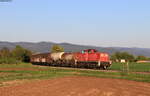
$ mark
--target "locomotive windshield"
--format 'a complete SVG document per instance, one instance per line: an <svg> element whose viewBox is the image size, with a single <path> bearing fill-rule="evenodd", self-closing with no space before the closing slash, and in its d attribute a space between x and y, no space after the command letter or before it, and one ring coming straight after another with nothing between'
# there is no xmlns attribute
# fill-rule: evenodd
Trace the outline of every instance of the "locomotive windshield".
<svg viewBox="0 0 150 96"><path fill-rule="evenodd" d="M86 50L82 50L81 53L94 53L98 51L94 49L88 49Z"/></svg>

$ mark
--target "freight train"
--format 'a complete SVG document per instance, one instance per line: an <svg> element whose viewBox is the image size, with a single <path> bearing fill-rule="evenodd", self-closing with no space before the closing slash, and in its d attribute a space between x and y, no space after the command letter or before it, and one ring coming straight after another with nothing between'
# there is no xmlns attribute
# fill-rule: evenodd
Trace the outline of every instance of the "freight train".
<svg viewBox="0 0 150 96"><path fill-rule="evenodd" d="M51 66L68 67L85 68L98 69L106 69L111 66L111 62L109 56L109 54L108 53L100 52L96 51L98 50L92 49L85 49L87 50L83 50L80 52L70 52L72 53L66 52L57 52L47 53L35 54L31 56L31 62L32 64L45 65Z"/></svg>

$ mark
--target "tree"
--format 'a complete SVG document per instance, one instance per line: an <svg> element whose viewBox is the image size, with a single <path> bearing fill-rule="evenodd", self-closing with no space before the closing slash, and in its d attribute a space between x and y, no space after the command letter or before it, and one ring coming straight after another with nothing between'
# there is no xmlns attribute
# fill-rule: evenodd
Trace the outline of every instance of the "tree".
<svg viewBox="0 0 150 96"><path fill-rule="evenodd" d="M18 60L15 60L17 59L12 56L12 52L6 47L5 47L1 49L0 52L0 64L15 64L19 63Z"/></svg>
<svg viewBox="0 0 150 96"><path fill-rule="evenodd" d="M123 52L122 54L122 58L123 58L128 61L132 62L136 59L135 58L133 55L126 52Z"/></svg>
<svg viewBox="0 0 150 96"><path fill-rule="evenodd" d="M140 55L141 56L137 56L136 60L148 60L148 58L144 56Z"/></svg>
<svg viewBox="0 0 150 96"><path fill-rule="evenodd" d="M58 45L53 45L51 49L51 52L64 52L64 48L62 46Z"/></svg>
<svg viewBox="0 0 150 96"><path fill-rule="evenodd" d="M16 49L13 49L12 53L14 57L18 60L22 61L24 53L24 48L22 48L22 47L18 45L14 48Z"/></svg>
<svg viewBox="0 0 150 96"><path fill-rule="evenodd" d="M7 48L5 47L0 50L0 64L17 64L21 62L29 62L30 61L30 57L32 53L30 50L25 49L18 45L17 44L16 48L15 48L11 51Z"/></svg>
<svg viewBox="0 0 150 96"><path fill-rule="evenodd" d="M125 59L127 61L133 62L135 59L133 55L128 53L129 52L117 52L115 53L111 56L112 61L113 60L114 61L118 60L119 62L121 59Z"/></svg>
<svg viewBox="0 0 150 96"><path fill-rule="evenodd" d="M29 50L25 49L24 52L23 58L22 61L25 62L30 62L30 57L32 54L33 53Z"/></svg>
<svg viewBox="0 0 150 96"><path fill-rule="evenodd" d="M5 47L1 49L0 52L0 57L5 57L6 58L11 56L11 54L10 50L6 47Z"/></svg>
<svg viewBox="0 0 150 96"><path fill-rule="evenodd" d="M116 62L117 58L116 54L112 54L111 56L111 60L115 62Z"/></svg>
<svg viewBox="0 0 150 96"><path fill-rule="evenodd" d="M12 52L13 55L17 60L25 62L29 62L30 61L30 57L32 53L32 52L26 49L25 49L22 47L18 45L16 47Z"/></svg>

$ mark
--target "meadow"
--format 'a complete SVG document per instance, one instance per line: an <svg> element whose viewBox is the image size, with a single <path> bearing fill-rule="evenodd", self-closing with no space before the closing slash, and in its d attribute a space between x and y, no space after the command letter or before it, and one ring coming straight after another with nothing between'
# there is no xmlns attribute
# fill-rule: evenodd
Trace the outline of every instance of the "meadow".
<svg viewBox="0 0 150 96"><path fill-rule="evenodd" d="M150 72L150 63L140 63L130 62L132 63L128 63L128 70L131 72ZM117 70L122 71L124 68L125 70L126 64L127 63L113 63L111 67L112 68L108 68L112 70Z"/></svg>
<svg viewBox="0 0 150 96"><path fill-rule="evenodd" d="M150 82L150 73L149 75L150 69L150 64L145 64L147 63L141 64L133 63L129 64L130 70L130 71L129 72L123 71L122 72L123 65L120 63L114 63L111 67L111 68L105 71L93 70L89 70L73 68L62 68L58 67L43 66L33 65L29 63L22 63L20 64L0 64L0 86L2 86L1 82L3 82L15 80L37 80L53 78L68 76L89 76L103 78L109 78L124 79L138 81L146 82ZM133 73L136 72L147 72L147 74L137 73ZM117 71L109 71L111 70L119 70ZM132 69L132 72L130 72L131 71Z"/></svg>

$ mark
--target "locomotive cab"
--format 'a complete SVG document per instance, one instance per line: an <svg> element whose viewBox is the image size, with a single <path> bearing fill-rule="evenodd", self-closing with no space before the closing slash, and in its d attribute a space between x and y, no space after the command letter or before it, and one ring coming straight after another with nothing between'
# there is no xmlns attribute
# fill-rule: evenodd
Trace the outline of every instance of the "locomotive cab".
<svg viewBox="0 0 150 96"><path fill-rule="evenodd" d="M110 63L109 56L107 53L98 52L97 50L93 49L87 49L85 50L80 51L82 52L77 53L75 58L76 58L78 64L85 66L91 66L94 67L92 66L105 69L108 67L109 67Z"/></svg>
<svg viewBox="0 0 150 96"><path fill-rule="evenodd" d="M82 50L81 54L82 53L94 53L99 52L97 50L93 49L89 49L85 50Z"/></svg>

